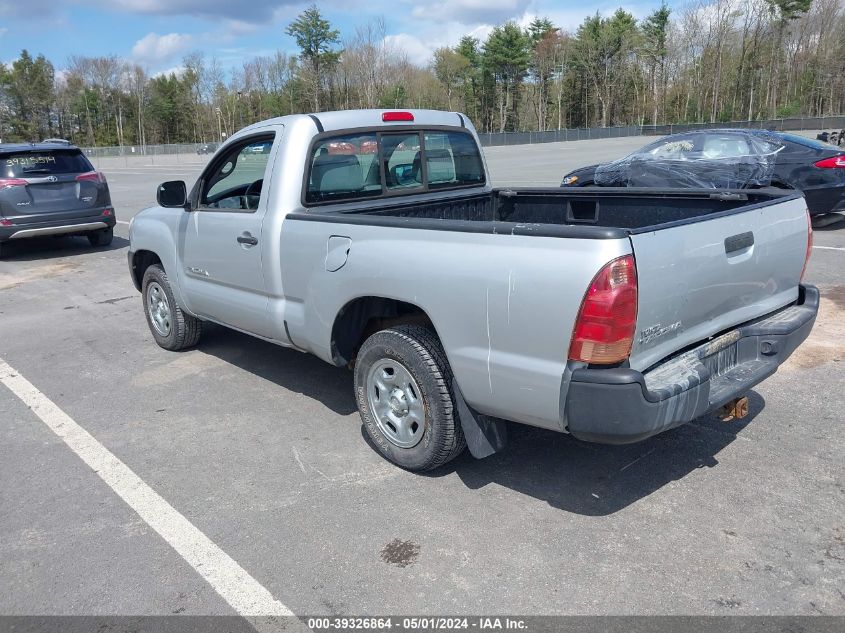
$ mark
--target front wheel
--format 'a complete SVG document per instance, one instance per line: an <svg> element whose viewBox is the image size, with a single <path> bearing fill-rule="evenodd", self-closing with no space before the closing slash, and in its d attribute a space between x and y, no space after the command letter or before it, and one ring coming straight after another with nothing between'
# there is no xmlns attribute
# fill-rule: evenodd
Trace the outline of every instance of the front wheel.
<svg viewBox="0 0 845 633"><path fill-rule="evenodd" d="M465 440L455 409L452 392L452 374L443 349L437 337L429 328L413 325L401 325L375 333L366 340L358 354L355 367L355 386L358 409L368 435L388 459L403 468L414 471L430 470L446 463L458 456L465 447Z"/></svg>
<svg viewBox="0 0 845 633"><path fill-rule="evenodd" d="M184 312L177 304L164 269L158 265L151 265L145 271L142 283L142 295L146 318L152 335L159 346L170 351L178 351L196 345L202 333L202 321Z"/></svg>

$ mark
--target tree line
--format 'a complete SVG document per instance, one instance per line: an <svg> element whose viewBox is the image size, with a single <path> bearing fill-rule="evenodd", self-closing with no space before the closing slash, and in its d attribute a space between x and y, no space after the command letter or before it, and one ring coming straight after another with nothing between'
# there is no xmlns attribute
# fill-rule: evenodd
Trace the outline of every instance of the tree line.
<svg viewBox="0 0 845 633"><path fill-rule="evenodd" d="M11 65L0 65L0 138L4 142L60 137L88 146L202 142L219 140L256 121L292 113L355 108L428 108L460 110L468 114L481 132L502 132L617 125L731 121L845 113L845 0L699 0L675 12L664 5L640 20L621 8L610 16L592 15L570 33L546 18L535 18L525 29L511 21L495 27L483 40L466 35L456 46L436 49L428 66L416 65L388 38L383 20L366 23L344 36L312 5L285 28L300 50L296 56L283 52L252 58L236 69L224 69L218 59L197 52L185 56L180 72L152 76L142 66L114 57L71 56L59 73L47 58L24 51Z"/></svg>

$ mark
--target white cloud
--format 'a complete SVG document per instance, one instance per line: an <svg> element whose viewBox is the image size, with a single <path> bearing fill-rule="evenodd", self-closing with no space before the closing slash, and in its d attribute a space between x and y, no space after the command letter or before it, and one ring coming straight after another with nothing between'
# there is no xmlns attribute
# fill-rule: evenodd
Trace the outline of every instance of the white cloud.
<svg viewBox="0 0 845 633"><path fill-rule="evenodd" d="M153 73L152 77L157 77L168 76L172 74L176 75L177 77L181 77L184 73L186 69L183 65L178 65Z"/></svg>
<svg viewBox="0 0 845 633"><path fill-rule="evenodd" d="M4 17L25 19L37 17L42 20L45 17L52 16L56 7L54 0L30 0L26 2L20 2L13 0L0 0L0 16Z"/></svg>
<svg viewBox="0 0 845 633"><path fill-rule="evenodd" d="M240 20L234 19L236 20L228 20L223 27L222 31L227 37L232 39L253 34L258 30L258 25Z"/></svg>
<svg viewBox="0 0 845 633"><path fill-rule="evenodd" d="M193 42L193 37L188 34L171 33L164 35L159 35L155 33L149 33L135 43L132 49L132 57L134 61L144 64L157 65L167 62L186 52Z"/></svg>
<svg viewBox="0 0 845 633"><path fill-rule="evenodd" d="M525 12L531 2L527 0L435 0L434 2L419 4L412 9L412 17L439 22L460 22L466 24L497 24L517 17Z"/></svg>
<svg viewBox="0 0 845 633"><path fill-rule="evenodd" d="M68 76L70 74L68 70L64 69L55 69L54 74L54 84L59 87L62 87L66 85Z"/></svg>
<svg viewBox="0 0 845 633"><path fill-rule="evenodd" d="M384 42L385 46L394 48L405 54L410 62L420 65L426 65L430 60L433 49L430 44L424 43L416 36L406 33L400 33L386 36Z"/></svg>
<svg viewBox="0 0 845 633"><path fill-rule="evenodd" d="M280 5L299 5L303 4L302 0L249 0L245 2L233 2L229 0L96 0L106 8L151 15L182 15L211 18L228 18L239 21L256 23L269 20Z"/></svg>
<svg viewBox="0 0 845 633"><path fill-rule="evenodd" d="M434 50L443 47L456 46L463 36L471 36L483 42L494 28L491 24L466 25L454 22L447 25L443 24L426 26L417 24L417 35L404 32L389 35L385 37L385 45L392 46L406 54L410 62L423 66L428 65L431 61Z"/></svg>

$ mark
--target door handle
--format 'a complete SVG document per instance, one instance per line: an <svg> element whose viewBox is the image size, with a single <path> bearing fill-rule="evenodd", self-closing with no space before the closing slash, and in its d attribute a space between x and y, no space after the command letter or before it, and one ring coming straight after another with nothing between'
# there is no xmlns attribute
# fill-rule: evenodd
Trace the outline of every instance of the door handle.
<svg viewBox="0 0 845 633"><path fill-rule="evenodd" d="M747 232L728 237L724 240L725 252L729 255L735 252L746 249L754 245L754 235L752 231Z"/></svg>
<svg viewBox="0 0 845 633"><path fill-rule="evenodd" d="M250 246L254 246L258 244L258 239L247 232L237 237L238 243Z"/></svg>

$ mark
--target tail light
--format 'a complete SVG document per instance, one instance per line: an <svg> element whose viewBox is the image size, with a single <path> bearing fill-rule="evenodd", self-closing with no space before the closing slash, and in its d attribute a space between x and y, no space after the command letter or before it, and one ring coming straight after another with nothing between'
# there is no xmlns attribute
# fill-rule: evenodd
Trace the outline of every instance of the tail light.
<svg viewBox="0 0 845 633"><path fill-rule="evenodd" d="M28 182L26 180L15 178L0 178L0 189L19 186L27 186Z"/></svg>
<svg viewBox="0 0 845 633"><path fill-rule="evenodd" d="M0 218L0 226L6 227L10 227L14 224L9 220L4 218Z"/></svg>
<svg viewBox="0 0 845 633"><path fill-rule="evenodd" d="M113 209L108 207L103 210L101 215L105 217L109 217L113 215Z"/></svg>
<svg viewBox="0 0 845 633"><path fill-rule="evenodd" d="M840 155L831 157L818 161L814 163L815 166L821 168L845 168L845 155Z"/></svg>
<svg viewBox="0 0 845 633"><path fill-rule="evenodd" d="M594 364L613 364L625 360L630 354L636 326L638 291L634 255L627 255L611 261L595 276L583 299L574 328L569 351L569 359Z"/></svg>
<svg viewBox="0 0 845 633"><path fill-rule="evenodd" d="M76 176L76 181L81 182L92 182L100 184L104 184L107 182L105 176L102 172L94 171L90 171Z"/></svg>
<svg viewBox="0 0 845 633"><path fill-rule="evenodd" d="M812 223L810 215L808 209L807 214L807 221L808 225L807 244L804 265L802 269L800 280L803 281L810 259L813 246L813 234Z"/></svg>

